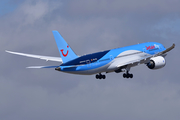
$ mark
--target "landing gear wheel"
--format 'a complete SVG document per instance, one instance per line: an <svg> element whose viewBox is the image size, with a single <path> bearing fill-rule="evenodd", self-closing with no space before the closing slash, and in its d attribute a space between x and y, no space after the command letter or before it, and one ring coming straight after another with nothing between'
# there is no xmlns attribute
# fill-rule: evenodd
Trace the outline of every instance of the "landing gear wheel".
<svg viewBox="0 0 180 120"><path fill-rule="evenodd" d="M123 77L126 78L126 74L124 72Z"/></svg>
<svg viewBox="0 0 180 120"><path fill-rule="evenodd" d="M130 76L131 75L127 74L126 78L129 78Z"/></svg>
<svg viewBox="0 0 180 120"><path fill-rule="evenodd" d="M130 78L133 78L133 74L130 74Z"/></svg>
<svg viewBox="0 0 180 120"><path fill-rule="evenodd" d="M99 79L99 75L96 75L96 79Z"/></svg>
<svg viewBox="0 0 180 120"><path fill-rule="evenodd" d="M107 77L104 75L102 75L102 78L105 79Z"/></svg>

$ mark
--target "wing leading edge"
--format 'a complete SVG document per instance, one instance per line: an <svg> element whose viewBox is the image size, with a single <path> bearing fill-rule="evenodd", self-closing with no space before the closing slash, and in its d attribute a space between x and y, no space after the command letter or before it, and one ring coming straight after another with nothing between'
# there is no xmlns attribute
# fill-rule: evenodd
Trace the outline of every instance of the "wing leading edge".
<svg viewBox="0 0 180 120"><path fill-rule="evenodd" d="M162 55L170 51L175 48L175 44L172 45L172 46L161 52L155 55L157 56Z"/></svg>

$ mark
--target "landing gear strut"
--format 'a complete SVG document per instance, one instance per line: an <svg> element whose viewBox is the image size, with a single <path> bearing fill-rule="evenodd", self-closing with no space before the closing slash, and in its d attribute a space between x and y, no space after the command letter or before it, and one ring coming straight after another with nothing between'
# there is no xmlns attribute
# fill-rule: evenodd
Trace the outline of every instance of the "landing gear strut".
<svg viewBox="0 0 180 120"><path fill-rule="evenodd" d="M129 74L128 70L127 72L123 74L123 77L126 78L133 78L133 74Z"/></svg>
<svg viewBox="0 0 180 120"><path fill-rule="evenodd" d="M107 76L100 74L102 73L100 73L96 75L96 79L105 79L106 77Z"/></svg>

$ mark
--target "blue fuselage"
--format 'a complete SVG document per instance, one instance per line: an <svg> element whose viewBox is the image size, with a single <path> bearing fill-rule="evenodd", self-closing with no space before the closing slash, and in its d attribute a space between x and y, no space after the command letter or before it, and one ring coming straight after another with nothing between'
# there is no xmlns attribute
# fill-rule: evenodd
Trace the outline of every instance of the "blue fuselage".
<svg viewBox="0 0 180 120"><path fill-rule="evenodd" d="M147 42L149 43L145 43L134 45L121 48L111 49L113 50L108 50L101 52L85 55L77 58L68 62L61 64L60 67L62 72L66 72L76 74L93 74L98 72L100 73L106 71L106 72L109 71L110 72L115 70L118 69L115 65L114 67L112 63L117 62L121 65L124 60L129 61L132 59L139 59L147 55L153 55L158 53L159 52L166 50L166 49L162 44L155 42Z"/></svg>

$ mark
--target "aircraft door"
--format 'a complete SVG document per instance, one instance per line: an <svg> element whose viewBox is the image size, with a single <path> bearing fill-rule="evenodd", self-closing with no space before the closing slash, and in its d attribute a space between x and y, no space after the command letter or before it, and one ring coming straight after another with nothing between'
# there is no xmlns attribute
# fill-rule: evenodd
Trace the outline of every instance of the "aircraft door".
<svg viewBox="0 0 180 120"><path fill-rule="evenodd" d="M110 60L113 60L114 59L113 55L110 55Z"/></svg>
<svg viewBox="0 0 180 120"><path fill-rule="evenodd" d="M90 68L91 66L90 60L86 60L87 67Z"/></svg>

